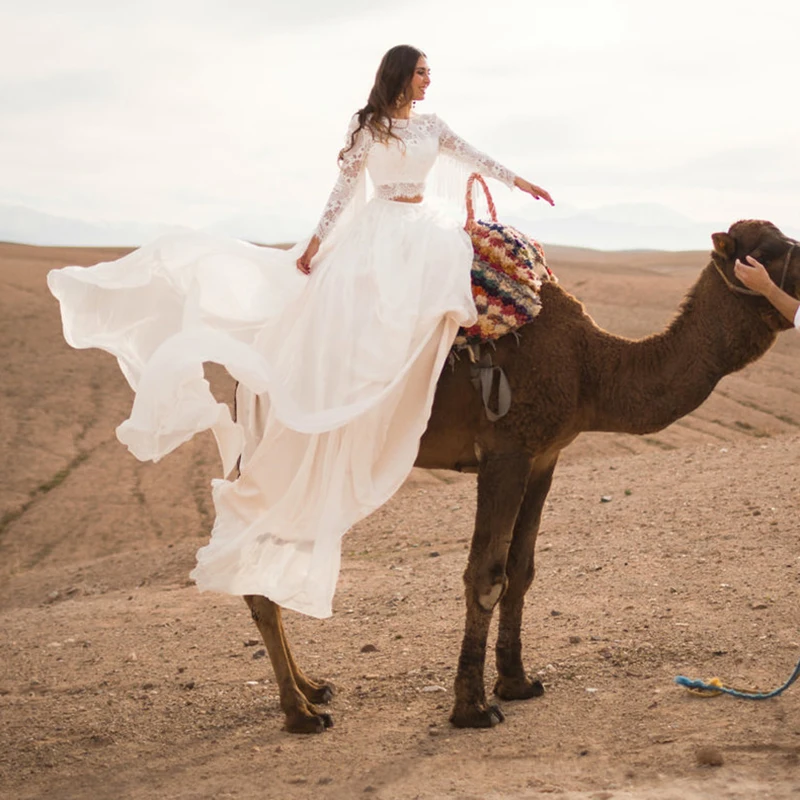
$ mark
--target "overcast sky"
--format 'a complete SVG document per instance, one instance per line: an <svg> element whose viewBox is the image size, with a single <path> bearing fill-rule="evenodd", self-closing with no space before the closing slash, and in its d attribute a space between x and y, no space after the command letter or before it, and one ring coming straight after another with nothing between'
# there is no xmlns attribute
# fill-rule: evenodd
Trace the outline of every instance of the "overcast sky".
<svg viewBox="0 0 800 800"><path fill-rule="evenodd" d="M800 3L775 0L672 0L668 4L635 0L405 0L0 0L0 201L91 220L129 220L203 226L234 215L264 216L295 237L313 228L336 175L336 158L349 117L366 99L380 57L391 45L407 42L427 51L433 84L419 111L436 111L461 135L518 173L550 190L558 205L555 213L621 203L661 203L699 222L758 217L792 228L799 220L800 144ZM502 207L535 217L548 212L519 193L501 198Z"/></svg>

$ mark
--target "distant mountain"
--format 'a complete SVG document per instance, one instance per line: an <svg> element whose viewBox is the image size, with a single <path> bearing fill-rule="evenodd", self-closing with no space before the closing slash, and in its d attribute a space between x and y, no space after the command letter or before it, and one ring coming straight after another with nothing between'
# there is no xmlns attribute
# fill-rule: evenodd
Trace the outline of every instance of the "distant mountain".
<svg viewBox="0 0 800 800"><path fill-rule="evenodd" d="M503 220L543 243L609 250L649 249L656 250L707 250L710 246L710 236L714 231L726 230L731 221L698 223L667 207L656 204L621 204L589 210L584 210L562 206L553 209L538 206L524 214L503 214ZM39 245L86 246L136 246L176 227L132 222L100 223L47 214L24 207L0 204L0 240ZM250 212L223 219L205 229L211 232L261 243L292 242L309 233L303 220L266 213ZM800 229L784 230L789 235L800 237Z"/></svg>
<svg viewBox="0 0 800 800"><path fill-rule="evenodd" d="M536 208L535 216L505 215L504 220L541 242L603 250L708 250L711 246L711 233L726 230L735 219L713 222L697 222L667 207L657 204L643 203L639 204L620 204L589 210L570 209L565 213L553 213L558 209ZM787 236L800 237L800 228L784 228Z"/></svg>
<svg viewBox="0 0 800 800"><path fill-rule="evenodd" d="M650 249L655 250L687 250L708 249L711 243L710 236L714 231L726 230L729 225L724 223L696 222L667 207L656 204L620 204L589 210L571 209L566 215L546 214L547 209L539 210L535 219L526 219L520 215L509 217L507 221L534 238L546 243L610 250Z"/></svg>
<svg viewBox="0 0 800 800"><path fill-rule="evenodd" d="M95 223L77 219L52 215L21 206L0 205L0 240L36 245L87 246L135 246L158 235L164 229L160 226L135 223Z"/></svg>
<svg viewBox="0 0 800 800"><path fill-rule="evenodd" d="M47 214L26 207L0 204L0 240L42 246L137 246L169 231L173 231L182 226L124 222L104 223ZM282 220L274 215L251 213L229 217L203 229L216 234L263 243L294 241L303 235L303 225Z"/></svg>

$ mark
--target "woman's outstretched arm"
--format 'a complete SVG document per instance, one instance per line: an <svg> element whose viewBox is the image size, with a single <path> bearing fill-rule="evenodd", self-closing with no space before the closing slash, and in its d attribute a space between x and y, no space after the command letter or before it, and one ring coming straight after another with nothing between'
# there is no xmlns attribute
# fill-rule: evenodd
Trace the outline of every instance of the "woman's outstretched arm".
<svg viewBox="0 0 800 800"><path fill-rule="evenodd" d="M552 198L546 190L518 176L483 152L474 147L452 131L442 120L437 118L440 127L439 134L440 148L462 162L486 176L495 178L510 187L514 186L529 194L536 199L543 199L551 205L554 205Z"/></svg>

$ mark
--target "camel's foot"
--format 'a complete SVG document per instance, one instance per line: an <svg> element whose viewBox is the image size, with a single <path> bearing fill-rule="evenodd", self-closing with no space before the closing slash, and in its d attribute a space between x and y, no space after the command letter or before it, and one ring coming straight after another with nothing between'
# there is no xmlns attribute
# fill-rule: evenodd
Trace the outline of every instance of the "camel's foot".
<svg viewBox="0 0 800 800"><path fill-rule="evenodd" d="M334 692L334 688L332 684L324 681L318 681L307 679L298 686L310 704L327 704L333 698Z"/></svg>
<svg viewBox="0 0 800 800"><path fill-rule="evenodd" d="M328 728L333 727L333 720L330 714L319 712L313 705L309 704L305 707L286 714L285 729L288 733L305 734L313 734L322 733Z"/></svg>
<svg viewBox="0 0 800 800"><path fill-rule="evenodd" d="M450 717L450 721L455 727L462 728L486 728L493 727L505 720L504 713L498 705L482 703L482 704L463 708L455 707Z"/></svg>
<svg viewBox="0 0 800 800"><path fill-rule="evenodd" d="M494 687L494 694L499 698L507 701L528 699L544 695L544 688L541 682L524 676L518 678L498 677Z"/></svg>

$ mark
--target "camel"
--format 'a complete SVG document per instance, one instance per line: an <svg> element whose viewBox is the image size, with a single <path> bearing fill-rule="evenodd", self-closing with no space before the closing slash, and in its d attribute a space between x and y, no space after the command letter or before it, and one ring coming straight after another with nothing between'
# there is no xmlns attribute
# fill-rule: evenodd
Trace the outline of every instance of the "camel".
<svg viewBox="0 0 800 800"><path fill-rule="evenodd" d="M455 680L455 699L450 721L455 727L491 727L505 719L500 706L486 700L484 673L488 632L494 609L499 606L499 625L495 651L497 672L494 695L501 700L520 700L543 695L542 683L528 676L522 662L521 630L524 599L534 577L534 552L542 511L561 450L585 430L647 434L660 430L700 406L723 376L743 368L769 350L779 332L792 327L765 299L741 287L733 276L734 260L752 253L791 296L800 297L800 252L771 222L747 220L734 223L727 233L714 233L711 258L665 331L635 341L600 330L579 301L553 281L541 285L542 312L515 336L499 338L493 360L505 371L513 392L509 413L495 422L489 422L482 401L470 382L469 364L464 360L445 368L439 380L430 422L420 444L418 467L477 472L477 513L464 579L466 606L465 630ZM265 644L277 678L286 731L297 733L323 732L333 721L316 707L333 696L329 683L308 679L295 663L284 632L280 608L263 596L245 597Z"/></svg>

